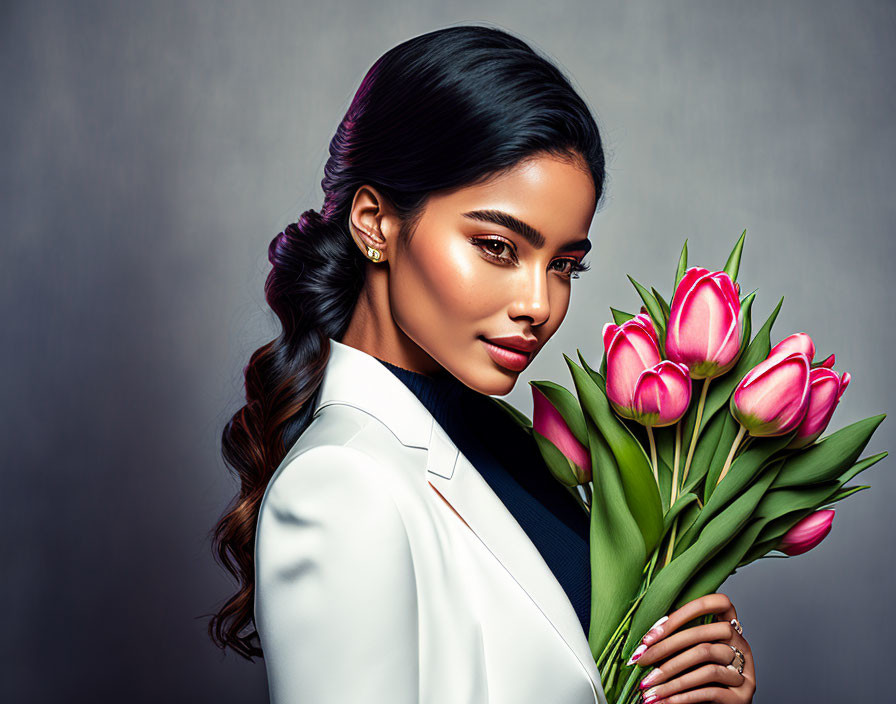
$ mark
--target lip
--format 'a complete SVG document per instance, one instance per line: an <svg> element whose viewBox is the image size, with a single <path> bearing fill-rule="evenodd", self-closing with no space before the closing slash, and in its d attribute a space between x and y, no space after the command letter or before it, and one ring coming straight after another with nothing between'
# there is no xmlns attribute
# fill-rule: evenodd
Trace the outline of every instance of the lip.
<svg viewBox="0 0 896 704"><path fill-rule="evenodd" d="M528 364L537 341L530 342L521 337L487 338L480 336L489 355L497 364L513 371L522 371ZM512 341L514 345L524 345L531 348L527 351L516 347L505 346L505 341Z"/></svg>

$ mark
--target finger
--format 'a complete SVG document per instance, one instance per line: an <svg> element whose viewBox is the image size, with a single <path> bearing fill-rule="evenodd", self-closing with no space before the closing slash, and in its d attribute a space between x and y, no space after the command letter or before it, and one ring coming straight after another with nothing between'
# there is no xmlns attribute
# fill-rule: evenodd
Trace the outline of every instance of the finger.
<svg viewBox="0 0 896 704"><path fill-rule="evenodd" d="M752 699L745 699L740 696L732 689L725 687L707 687L705 688L694 689L674 694L667 698L660 700L654 700L656 704L702 704L706 702L716 702L720 704L748 704Z"/></svg>
<svg viewBox="0 0 896 704"><path fill-rule="evenodd" d="M678 609L658 620L641 639L642 644L650 645L666 635L675 631L685 624L703 615L711 614L718 614L722 616L719 620L730 621L731 618L736 618L736 611L728 596L722 593L713 593L698 598L686 603Z"/></svg>
<svg viewBox="0 0 896 704"><path fill-rule="evenodd" d="M705 664L717 665L721 668L726 668L733 661L733 652L729 646L721 643L702 642L689 648L680 654L662 662L642 679L639 686L642 690L661 683L670 682L682 673L681 677L687 677L687 671ZM743 683L745 677L737 672L736 668L728 670L736 675L736 681L726 683L739 685Z"/></svg>
<svg viewBox="0 0 896 704"><path fill-rule="evenodd" d="M729 642L736 632L729 622L717 622L684 629L663 638L643 651L637 660L637 664L643 667L665 660L675 654L690 648L700 643ZM734 652L725 646L729 653Z"/></svg>
<svg viewBox="0 0 896 704"><path fill-rule="evenodd" d="M645 690L642 695L644 704L651 704L667 698L675 694L710 684L718 684L731 687L741 686L745 678L736 671L718 663L707 664L661 684L655 685Z"/></svg>

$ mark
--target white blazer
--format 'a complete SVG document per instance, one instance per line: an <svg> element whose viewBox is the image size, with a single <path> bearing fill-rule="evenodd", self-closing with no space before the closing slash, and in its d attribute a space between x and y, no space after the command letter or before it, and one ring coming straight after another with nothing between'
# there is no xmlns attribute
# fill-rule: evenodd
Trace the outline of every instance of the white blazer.
<svg viewBox="0 0 896 704"><path fill-rule="evenodd" d="M495 493L409 388L373 356L330 338L331 351L312 421L276 469L260 504L255 557L255 621L263 650L271 704L607 704L588 641L567 595L530 539Z"/></svg>

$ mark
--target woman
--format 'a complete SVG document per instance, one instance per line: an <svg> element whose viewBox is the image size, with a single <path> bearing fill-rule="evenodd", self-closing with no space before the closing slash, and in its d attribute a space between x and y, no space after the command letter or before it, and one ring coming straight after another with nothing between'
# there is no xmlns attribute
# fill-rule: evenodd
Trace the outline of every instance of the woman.
<svg viewBox="0 0 896 704"><path fill-rule="evenodd" d="M491 398L509 393L523 370L557 330L567 311L573 278L587 268L588 231L605 186L603 143L590 111L558 69L519 39L491 27L457 26L418 36L388 51L368 72L330 144L321 213L310 209L271 242L266 298L282 323L282 335L255 352L245 371L247 403L224 429L223 454L243 482L237 502L216 527L216 554L243 585L209 624L213 639L247 657L264 654L273 703L403 702L607 702L587 640L590 580L586 515L537 460L535 448ZM752 656L728 597L714 593L671 612L636 653L641 664L658 664L644 701L750 703L756 683ZM718 622L686 628L687 622L711 612ZM742 675L732 663L735 647L743 653Z"/></svg>

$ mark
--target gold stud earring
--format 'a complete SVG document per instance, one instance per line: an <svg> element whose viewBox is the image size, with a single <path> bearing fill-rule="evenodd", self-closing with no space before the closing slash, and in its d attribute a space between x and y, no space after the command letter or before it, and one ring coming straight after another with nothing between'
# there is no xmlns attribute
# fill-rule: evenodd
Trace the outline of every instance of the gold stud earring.
<svg viewBox="0 0 896 704"><path fill-rule="evenodd" d="M381 259L381 251L373 248L369 246L366 246L366 255L373 261L378 263ZM368 236L369 237L373 238L373 234L369 231L365 231Z"/></svg>

